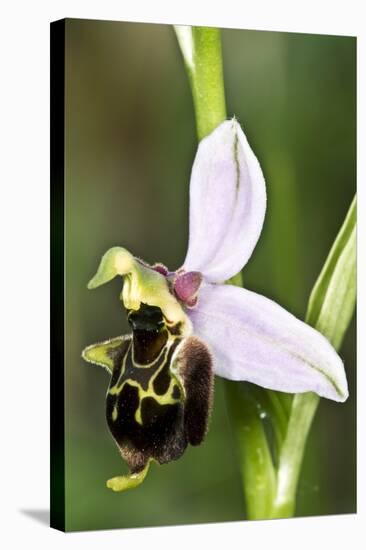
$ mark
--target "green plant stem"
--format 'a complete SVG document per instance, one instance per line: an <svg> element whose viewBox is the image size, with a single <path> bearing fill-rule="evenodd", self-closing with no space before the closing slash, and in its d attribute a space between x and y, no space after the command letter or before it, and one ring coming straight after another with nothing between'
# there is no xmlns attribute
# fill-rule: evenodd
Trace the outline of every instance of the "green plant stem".
<svg viewBox="0 0 366 550"><path fill-rule="evenodd" d="M247 516L251 519L262 519L270 517L272 512L272 505L276 490L276 476L262 421L258 415L257 403L251 394L247 384L225 380L226 394L230 413L230 417L234 419L235 427L235 432L239 450L243 492L246 502Z"/></svg>
<svg viewBox="0 0 366 550"><path fill-rule="evenodd" d="M195 111L198 139L201 140L214 130L226 117L226 113L222 62L220 30L215 28L178 26L175 29L180 47L182 52L191 87Z"/></svg>

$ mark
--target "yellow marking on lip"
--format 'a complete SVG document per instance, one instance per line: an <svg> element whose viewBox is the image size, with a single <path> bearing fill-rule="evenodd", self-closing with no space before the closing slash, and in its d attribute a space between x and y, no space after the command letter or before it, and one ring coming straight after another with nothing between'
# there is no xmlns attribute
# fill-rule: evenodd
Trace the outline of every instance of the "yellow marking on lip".
<svg viewBox="0 0 366 550"><path fill-rule="evenodd" d="M150 379L149 381L147 390L143 389L139 382L130 378L126 379L120 384L121 379L125 371L127 358L129 354L132 344L132 340L123 360L120 375L116 384L108 390L109 395L119 395L122 391L125 385L127 384L138 389L139 404L135 414L135 421L143 426L141 411L142 400L147 397L152 397L160 405L176 404L182 401L182 398L173 398L174 385L175 387L176 383L181 390L181 395L185 398L185 390L182 381L177 372L170 370L171 378L169 386L164 395L158 395L154 390L153 385L156 378L165 366L171 347L179 336L171 335L164 349L165 359ZM115 411L113 408L112 415L112 420L116 420L119 411L116 412L116 418L114 418ZM179 346L174 350L173 358ZM160 359L161 355L160 353L159 356L154 362ZM133 346L131 351L133 352Z"/></svg>
<svg viewBox="0 0 366 550"><path fill-rule="evenodd" d="M162 348L158 355L154 360L149 363L143 364L138 363L135 359L134 354L134 348L131 340L131 358L132 362L135 367L140 369L151 368L155 363L159 361L161 357L168 350L167 346L169 342L169 332L167 342ZM128 352L125 356L127 357Z"/></svg>
<svg viewBox="0 0 366 550"><path fill-rule="evenodd" d="M112 420L115 421L117 420L118 415L118 411L116 406L114 406L112 413Z"/></svg>
<svg viewBox="0 0 366 550"><path fill-rule="evenodd" d="M144 391L138 383L134 381L129 381L130 384L138 388L139 396L139 405L135 413L135 420L141 425L143 425L141 411L142 402L145 397L152 397L157 401L159 405L178 404L181 400L178 398L173 398L172 394L174 389L175 381L172 377L167 392L162 395L157 395L153 389L153 379L149 383L148 391Z"/></svg>
<svg viewBox="0 0 366 550"><path fill-rule="evenodd" d="M113 387L108 390L109 395L118 395L121 391L124 385L124 381L119 388L119 385L120 381L124 374L126 366L126 362L132 343L132 341L131 341L127 350L123 358L120 374L116 383Z"/></svg>

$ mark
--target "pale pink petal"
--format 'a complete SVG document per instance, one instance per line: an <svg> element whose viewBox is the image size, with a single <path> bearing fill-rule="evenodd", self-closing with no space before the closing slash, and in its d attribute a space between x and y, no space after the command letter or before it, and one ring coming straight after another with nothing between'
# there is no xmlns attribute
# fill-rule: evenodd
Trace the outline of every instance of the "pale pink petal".
<svg viewBox="0 0 366 550"><path fill-rule="evenodd" d="M265 213L266 203L265 183L260 166L238 122L234 119L224 122L200 142L193 166L190 185L189 240L188 250L184 265L185 271L201 271L209 282L223 282L239 272L249 259L261 233Z"/></svg>
<svg viewBox="0 0 366 550"><path fill-rule="evenodd" d="M286 392L297 393L312 391L324 397L338 401L344 401L348 396L347 382L343 364L339 356L325 337L271 300L248 290L228 285L207 285L201 287L197 306L188 313L193 324L195 333L209 345L214 356L214 368L216 374L228 379L249 381L263 387Z"/></svg>

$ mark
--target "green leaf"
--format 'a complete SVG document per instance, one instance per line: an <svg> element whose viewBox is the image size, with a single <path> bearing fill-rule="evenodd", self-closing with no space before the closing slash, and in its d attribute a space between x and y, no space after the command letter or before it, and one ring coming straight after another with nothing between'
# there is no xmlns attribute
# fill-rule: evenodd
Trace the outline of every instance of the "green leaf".
<svg viewBox="0 0 366 550"><path fill-rule="evenodd" d="M282 445L277 472L277 481L276 492L271 512L271 517L278 518L292 517L295 511L297 487L305 448L309 432L320 398L314 393L305 393L301 394L296 394L293 399L291 413L289 418L286 437Z"/></svg>
<svg viewBox="0 0 366 550"><path fill-rule="evenodd" d="M334 243L312 292L309 301L306 321L329 339L336 349L340 348L342 341L351 319L354 309L356 297L356 197L355 197L347 214L346 218Z"/></svg>
<svg viewBox="0 0 366 550"><path fill-rule="evenodd" d="M354 198L347 215L312 291L309 301L306 321L328 338L335 348L339 349L353 314L356 298L356 198ZM319 397L313 393L297 394L293 400L286 437L281 451L277 477L277 491L273 509L273 517L279 517L292 516L294 512L297 486L305 447L308 435L319 401Z"/></svg>

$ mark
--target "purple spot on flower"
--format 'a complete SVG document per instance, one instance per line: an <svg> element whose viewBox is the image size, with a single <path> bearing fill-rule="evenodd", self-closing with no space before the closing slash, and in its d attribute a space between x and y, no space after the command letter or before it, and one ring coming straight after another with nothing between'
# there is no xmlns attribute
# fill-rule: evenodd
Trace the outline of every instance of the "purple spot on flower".
<svg viewBox="0 0 366 550"><path fill-rule="evenodd" d="M192 307L197 303L197 296L199 288L202 282L202 274L197 271L191 271L179 274L178 274L173 283L173 289L175 294L180 301L184 302L187 306Z"/></svg>

